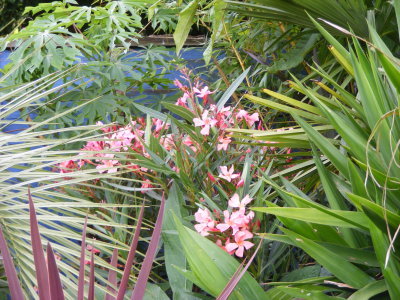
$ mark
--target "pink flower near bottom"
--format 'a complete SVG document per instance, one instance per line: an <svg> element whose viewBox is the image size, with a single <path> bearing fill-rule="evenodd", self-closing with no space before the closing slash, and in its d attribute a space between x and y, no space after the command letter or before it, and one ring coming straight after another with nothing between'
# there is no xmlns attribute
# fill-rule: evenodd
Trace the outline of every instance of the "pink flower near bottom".
<svg viewBox="0 0 400 300"><path fill-rule="evenodd" d="M227 243L225 247L225 249L229 252L236 250L235 255L239 257L243 257L244 253L244 250L247 250L254 246L254 244L248 241L245 240L253 237L253 234L248 231L240 231L235 234L235 242L233 243Z"/></svg>

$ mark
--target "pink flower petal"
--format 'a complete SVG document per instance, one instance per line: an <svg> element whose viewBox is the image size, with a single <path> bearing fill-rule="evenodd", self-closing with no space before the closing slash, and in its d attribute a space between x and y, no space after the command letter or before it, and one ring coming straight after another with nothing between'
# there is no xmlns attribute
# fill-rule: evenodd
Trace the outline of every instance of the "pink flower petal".
<svg viewBox="0 0 400 300"><path fill-rule="evenodd" d="M239 246L235 253L235 255L239 257L243 257L244 252L244 248L243 246Z"/></svg>
<svg viewBox="0 0 400 300"><path fill-rule="evenodd" d="M230 252L238 248L238 245L235 243L227 243L225 247L228 252Z"/></svg>

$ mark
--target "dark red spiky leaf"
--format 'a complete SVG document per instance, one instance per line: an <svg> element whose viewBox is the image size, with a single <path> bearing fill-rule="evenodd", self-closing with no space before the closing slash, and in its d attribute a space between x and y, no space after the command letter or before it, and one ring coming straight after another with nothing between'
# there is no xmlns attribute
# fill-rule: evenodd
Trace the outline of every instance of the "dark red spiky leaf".
<svg viewBox="0 0 400 300"><path fill-rule="evenodd" d="M142 300L144 296L147 284L158 245L160 240L162 228L163 218L164 216L165 198L164 194L163 194L156 222L154 228L152 236L140 271L136 282L135 287L132 293L131 300Z"/></svg>
<svg viewBox="0 0 400 300"><path fill-rule="evenodd" d="M261 245L261 242L260 242L252 256L243 269L244 262L240 265L225 287L221 293L216 299L217 300L227 300L230 295L243 276L254 259Z"/></svg>
<svg viewBox="0 0 400 300"><path fill-rule="evenodd" d="M49 280L48 271L40 236L36 214L33 201L31 196L30 189L28 189L29 210L30 216L31 242L36 274L38 290L39 298L42 300L46 300L51 299L50 297Z"/></svg>
<svg viewBox="0 0 400 300"><path fill-rule="evenodd" d="M3 234L2 228L0 226L0 248L1 254L3 258L3 264L9 287L10 292L11 294L11 298L14 300L24 299L23 293L12 258L9 251L6 241Z"/></svg>
<svg viewBox="0 0 400 300"><path fill-rule="evenodd" d="M134 259L138 242L143 219L144 211L144 203L143 203L140 211L136 226L136 229L132 241L130 249L126 262L122 279L119 287L118 292L116 299L117 300L123 300L128 285L129 279L130 274Z"/></svg>
<svg viewBox="0 0 400 300"><path fill-rule="evenodd" d="M116 271L110 269L109 272L108 277L108 281L111 285L110 287L110 284L107 288L107 290L114 294L116 292L113 286L117 286L117 275ZM114 249L112 255L110 265L116 268L117 268L118 258L118 249ZM115 297L109 294L106 294L105 299L106 300L115 300Z"/></svg>
<svg viewBox="0 0 400 300"><path fill-rule="evenodd" d="M84 226L82 232L81 246L80 267L78 281L78 289L77 300L84 300L84 295L85 275L85 263L86 243L86 236L87 222L88 218L86 215Z"/></svg>
<svg viewBox="0 0 400 300"><path fill-rule="evenodd" d="M95 279L94 262L94 254L92 250L91 255L90 273L89 278L89 285L88 300L94 300L94 295Z"/></svg>
<svg viewBox="0 0 400 300"><path fill-rule="evenodd" d="M48 265L49 283L50 288L51 300L64 300L64 295L58 269L57 266L55 257L51 246L48 242L47 249L47 261Z"/></svg>

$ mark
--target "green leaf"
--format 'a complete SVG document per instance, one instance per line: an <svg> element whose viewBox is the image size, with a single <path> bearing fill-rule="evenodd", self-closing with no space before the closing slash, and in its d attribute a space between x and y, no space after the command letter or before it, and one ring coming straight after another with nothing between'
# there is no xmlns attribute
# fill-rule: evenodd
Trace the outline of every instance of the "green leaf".
<svg viewBox="0 0 400 300"><path fill-rule="evenodd" d="M178 230L181 245L184 251L193 275L194 283L202 287L210 294L215 297L219 295L239 266L239 263L231 256L220 248L215 244L199 234L183 226L178 217L174 216L176 226ZM232 294L230 299L266 299L264 292L257 282L253 279L249 273L246 273L241 279L236 288Z"/></svg>
<svg viewBox="0 0 400 300"><path fill-rule="evenodd" d="M347 261L341 256L310 240L287 229L281 229L292 241L296 246L301 248L329 271L345 283L355 288L361 288L373 281L373 279L359 268Z"/></svg>
<svg viewBox="0 0 400 300"><path fill-rule="evenodd" d="M179 56L179 54L187 38L190 31L191 27L195 20L195 14L198 6L199 0L194 0L191 2L180 12L177 26L173 35L176 47L176 52Z"/></svg>
<svg viewBox="0 0 400 300"><path fill-rule="evenodd" d="M348 299L349 300L364 300L372 298L374 296L384 292L387 291L387 288L385 280L381 280L379 281L373 282L369 284L352 294Z"/></svg>
<svg viewBox="0 0 400 300"><path fill-rule="evenodd" d="M217 103L217 107L219 110L224 107L224 106L226 103L230 98L235 91L240 85L246 77L248 73L250 70L250 68L248 68L234 81L224 93Z"/></svg>
<svg viewBox="0 0 400 300"><path fill-rule="evenodd" d="M334 146L321 134L317 131L310 125L302 119L296 115L293 115L294 118L309 136L310 140L314 142L318 147L334 165L347 179L349 177L347 165L347 160L345 156Z"/></svg>
<svg viewBox="0 0 400 300"><path fill-rule="evenodd" d="M321 123L327 123L328 121L327 119L319 115L298 109L269 100L265 99L255 96L247 94L244 97L255 103L259 104L288 113L289 113L293 115L298 115L310 120Z"/></svg>
<svg viewBox="0 0 400 300"><path fill-rule="evenodd" d="M173 104L166 102L161 102L162 105L171 112L181 117L190 123L193 123L193 118L194 120L195 116L192 112L185 108L184 107Z"/></svg>
<svg viewBox="0 0 400 300"><path fill-rule="evenodd" d="M175 215L180 219L182 219L181 209L183 209L184 203L183 197L176 183L173 183L172 187L170 188L168 198L166 202L166 212L163 227L162 237L164 244L165 260L165 264L168 277L168 281L174 294L174 299L182 299L184 291L191 292L192 288L192 284L175 268L178 267L181 269L187 269L187 263L183 249L180 245L180 241L173 217Z"/></svg>
<svg viewBox="0 0 400 300"><path fill-rule="evenodd" d="M146 290L144 295L143 300L169 300L169 298L166 294L159 286L155 284L147 283Z"/></svg>
<svg viewBox="0 0 400 300"><path fill-rule="evenodd" d="M336 210L329 210L336 215L341 216L341 218L335 217L320 210L313 208L305 208L283 207L251 207L252 210L284 217L311 223L332 226L348 228L361 228L366 229L365 224L366 219L364 214L359 212L346 211Z"/></svg>

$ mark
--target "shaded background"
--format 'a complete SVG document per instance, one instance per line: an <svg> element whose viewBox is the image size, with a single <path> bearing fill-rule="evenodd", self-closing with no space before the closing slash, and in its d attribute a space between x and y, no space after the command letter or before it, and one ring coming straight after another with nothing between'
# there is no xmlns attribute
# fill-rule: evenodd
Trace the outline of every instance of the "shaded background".
<svg viewBox="0 0 400 300"><path fill-rule="evenodd" d="M35 6L40 3L49 3L55 0L0 0L0 36L10 33L20 22L23 22L22 18L22 14L26 6ZM83 5L90 6L93 2L93 0L75 0L79 5Z"/></svg>

